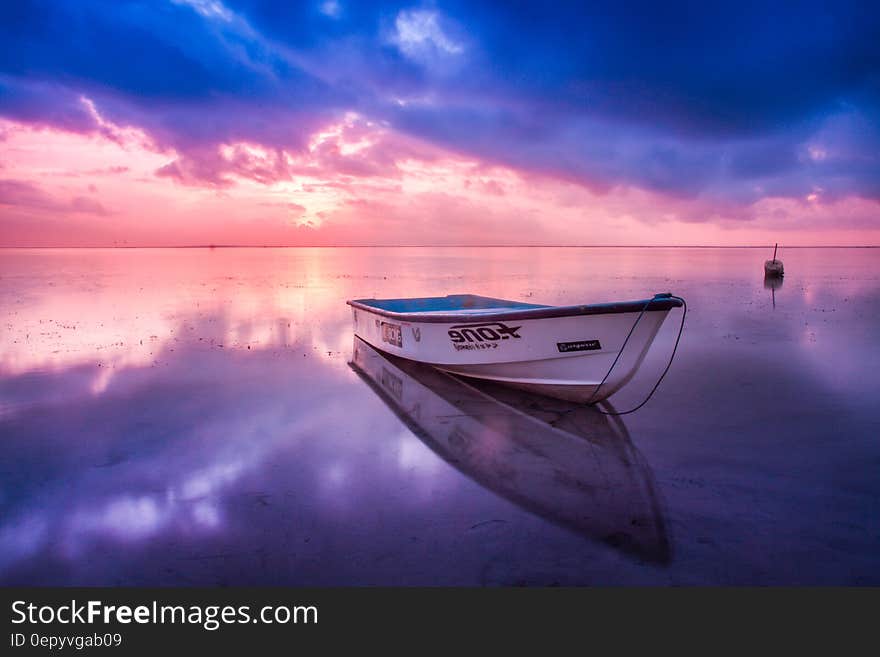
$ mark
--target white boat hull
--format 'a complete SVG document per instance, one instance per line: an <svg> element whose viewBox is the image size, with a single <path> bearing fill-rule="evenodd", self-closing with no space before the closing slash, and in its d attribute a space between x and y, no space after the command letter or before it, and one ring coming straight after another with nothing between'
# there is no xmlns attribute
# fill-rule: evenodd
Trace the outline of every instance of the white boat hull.
<svg viewBox="0 0 880 657"><path fill-rule="evenodd" d="M438 320L428 315L423 321L417 313L397 314L372 309L361 302L352 302L354 333L373 347L394 355L432 365L442 370L464 376L494 381L541 394L571 401L596 403L610 396L630 380L643 360L669 312L668 306L641 312L641 305L630 312L602 312L551 317L521 318L540 311L531 310L512 320L494 318L504 317L504 313L476 312ZM607 379L603 382L635 324L625 349Z"/></svg>

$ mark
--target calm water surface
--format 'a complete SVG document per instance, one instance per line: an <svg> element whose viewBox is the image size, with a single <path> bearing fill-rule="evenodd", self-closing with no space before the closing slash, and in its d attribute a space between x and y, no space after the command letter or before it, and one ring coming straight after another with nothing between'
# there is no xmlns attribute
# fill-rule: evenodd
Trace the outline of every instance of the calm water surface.
<svg viewBox="0 0 880 657"><path fill-rule="evenodd" d="M880 584L880 251L867 249L791 249L781 253L788 274L781 288L765 289L761 268L767 252L747 249L386 249L2 250L0 262L0 584L88 585L389 584ZM667 289L688 298L690 311L678 357L660 391L642 411L616 420L547 400L437 378L432 370L391 361L353 341L346 298L470 293L553 304L642 298ZM664 327L638 380L611 400L620 409L637 400L661 368L675 335L674 315Z"/></svg>

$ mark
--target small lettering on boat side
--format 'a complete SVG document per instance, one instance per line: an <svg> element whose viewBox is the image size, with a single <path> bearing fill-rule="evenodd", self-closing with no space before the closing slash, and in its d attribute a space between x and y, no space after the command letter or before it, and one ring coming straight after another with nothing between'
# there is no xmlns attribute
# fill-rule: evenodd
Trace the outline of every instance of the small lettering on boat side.
<svg viewBox="0 0 880 657"><path fill-rule="evenodd" d="M557 343L557 345L559 352L563 353L575 351L600 350L601 346L599 340L580 340L582 341L566 342Z"/></svg>
<svg viewBox="0 0 880 657"><path fill-rule="evenodd" d="M461 344L452 344L456 351L467 350L476 350L495 349L499 347L498 343L465 343Z"/></svg>
<svg viewBox="0 0 880 657"><path fill-rule="evenodd" d="M390 344L398 347L402 347L402 333L400 325L383 322L381 324L381 336L383 341Z"/></svg>
<svg viewBox="0 0 880 657"><path fill-rule="evenodd" d="M484 322L456 325L448 329L448 335L453 345L456 350L467 350L490 349L498 348L500 340L518 339L522 337L517 332L521 329L521 325L512 327L500 322Z"/></svg>

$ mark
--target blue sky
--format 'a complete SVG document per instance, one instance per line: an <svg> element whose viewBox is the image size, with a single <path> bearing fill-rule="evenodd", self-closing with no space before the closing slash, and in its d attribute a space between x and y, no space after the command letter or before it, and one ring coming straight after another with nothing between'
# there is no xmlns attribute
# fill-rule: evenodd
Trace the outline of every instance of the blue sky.
<svg viewBox="0 0 880 657"><path fill-rule="evenodd" d="M880 202L880 4L860 2L612 3L468 2L270 2L251 0L156 0L151 2L59 0L2 3L0 18L0 117L14 124L82 134L100 133L108 125L141 130L155 150L173 154L179 164L159 174L209 186L228 180L229 167L215 155L221 144L249 143L277 152L301 153L321 127L348 116L461 157L580 186L597 195L624 188L719 208L730 216L752 217L747 209L764 199ZM261 180L268 185L291 175L281 168ZM7 164L5 177L22 182L24 177ZM702 211L698 220L712 221L713 212Z"/></svg>

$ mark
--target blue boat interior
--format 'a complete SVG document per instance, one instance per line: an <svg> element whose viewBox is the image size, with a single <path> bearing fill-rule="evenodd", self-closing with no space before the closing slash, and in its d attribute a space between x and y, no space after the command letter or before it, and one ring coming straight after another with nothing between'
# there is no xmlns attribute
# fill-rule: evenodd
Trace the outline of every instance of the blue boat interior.
<svg viewBox="0 0 880 657"><path fill-rule="evenodd" d="M516 309L525 309L544 308L548 306L466 294L441 297L409 298L395 299L362 299L357 301L361 304L396 313L441 312L449 312L465 310Z"/></svg>
<svg viewBox="0 0 880 657"><path fill-rule="evenodd" d="M435 297L392 299L363 299L347 301L350 305L391 317L399 318L415 314L419 315L419 321L430 322L459 321L462 315L491 315L493 320L518 320L614 313L626 313L652 311L666 311L683 305L683 300L669 293L660 293L649 299L633 301L566 306L549 306L466 294Z"/></svg>

